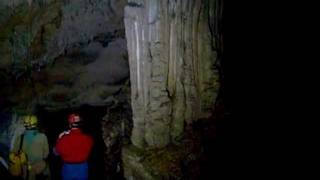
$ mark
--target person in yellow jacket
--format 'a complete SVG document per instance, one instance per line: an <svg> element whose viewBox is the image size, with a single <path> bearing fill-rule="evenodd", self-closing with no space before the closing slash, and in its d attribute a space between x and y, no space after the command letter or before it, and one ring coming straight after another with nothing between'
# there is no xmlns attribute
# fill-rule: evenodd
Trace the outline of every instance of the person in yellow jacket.
<svg viewBox="0 0 320 180"><path fill-rule="evenodd" d="M49 154L49 147L47 137L44 133L39 132L37 128L38 120L35 115L24 116L24 125L26 129L22 136L19 136L15 139L13 147L11 151L13 153L17 153L19 150L21 139L23 136L22 147L22 151L26 154L27 160L27 164L23 174L24 179L33 180L43 180L50 179L50 174L48 165L46 160Z"/></svg>

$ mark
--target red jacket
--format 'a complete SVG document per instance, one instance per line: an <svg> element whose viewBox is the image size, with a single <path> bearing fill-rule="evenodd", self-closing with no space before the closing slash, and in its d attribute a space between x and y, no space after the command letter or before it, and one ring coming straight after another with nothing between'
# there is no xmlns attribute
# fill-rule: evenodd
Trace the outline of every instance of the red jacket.
<svg viewBox="0 0 320 180"><path fill-rule="evenodd" d="M69 163L81 163L87 161L93 145L93 141L91 137L85 134L79 129L71 129L70 132L64 135L60 138L58 139L55 147L56 151L61 157L64 162Z"/></svg>

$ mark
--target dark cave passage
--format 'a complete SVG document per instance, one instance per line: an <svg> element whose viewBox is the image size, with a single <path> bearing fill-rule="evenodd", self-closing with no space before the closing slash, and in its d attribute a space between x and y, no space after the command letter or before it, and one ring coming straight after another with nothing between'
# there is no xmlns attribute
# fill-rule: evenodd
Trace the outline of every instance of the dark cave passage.
<svg viewBox="0 0 320 180"><path fill-rule="evenodd" d="M106 113L107 107L103 106L99 107L95 106L84 105L77 108L73 108L56 111L48 111L41 107L38 114L40 123L40 127L48 137L49 145L50 149L49 162L51 174L53 180L57 180L61 179L61 172L62 162L59 156L55 156L52 152L53 148L55 144L59 134L63 131L68 129L68 125L67 118L70 113L78 113L82 117L83 121L83 131L93 137L94 141L94 146L89 158L88 162L89 166L89 179L105 179L104 167L104 158L105 146L102 138L101 121L103 117Z"/></svg>

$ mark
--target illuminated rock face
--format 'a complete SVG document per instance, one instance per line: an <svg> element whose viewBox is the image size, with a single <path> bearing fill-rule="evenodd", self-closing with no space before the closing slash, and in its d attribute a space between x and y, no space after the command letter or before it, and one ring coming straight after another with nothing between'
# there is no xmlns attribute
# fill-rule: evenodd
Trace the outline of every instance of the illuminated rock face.
<svg viewBox="0 0 320 180"><path fill-rule="evenodd" d="M137 1L131 0L125 10L125 25L129 56L132 97L132 102L134 126L132 137L133 144L139 147L163 147L172 142L178 141L184 130L184 124L188 124L199 118L204 118L209 116L216 99L219 88L219 78L218 71L215 65L217 58L216 46L214 33L209 20L213 20L214 7L215 1L208 1L204 0L200 1L190 0L166 1L155 0Z"/></svg>
<svg viewBox="0 0 320 180"><path fill-rule="evenodd" d="M125 10L124 18L129 58L131 86L131 100L133 115L133 129L131 139L134 147L125 147L123 151L124 172L127 179L169 179L170 169L162 168L170 165L175 160L168 158L157 159L155 154L161 154L165 157L171 156L172 152L168 150L164 152L156 150L175 144L179 145L186 131L187 126L201 118L208 118L212 113L220 86L218 69L217 68L218 54L217 50L219 45L220 39L218 30L219 4L218 0L177 0L173 1L151 0L129 0ZM151 162L161 162L158 166ZM145 155L150 153L154 155Z"/></svg>

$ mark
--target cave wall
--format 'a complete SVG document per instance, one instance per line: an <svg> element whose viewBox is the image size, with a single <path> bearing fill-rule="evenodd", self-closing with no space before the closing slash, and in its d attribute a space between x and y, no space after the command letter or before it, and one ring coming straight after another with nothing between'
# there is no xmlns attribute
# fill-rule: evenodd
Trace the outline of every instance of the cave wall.
<svg viewBox="0 0 320 180"><path fill-rule="evenodd" d="M119 90L129 76L126 41L124 31L123 14L126 0L102 0L96 1L86 0L82 1L74 0L39 0L29 1L21 0L9 1L5 0L0 2L0 83L0 110L10 103L10 107L17 106L21 109L32 109L38 104L54 109L78 106L82 104L101 105L109 103L108 97Z"/></svg>
<svg viewBox="0 0 320 180"><path fill-rule="evenodd" d="M152 0L129 0L125 10L125 15L124 19L129 57L131 86L131 100L133 115L132 145L123 148L123 156L125 176L128 179L178 179L182 177L181 162L187 161L190 147L182 142L185 135L193 131L186 128L199 119L209 118L212 114L220 87L218 65L219 53L218 49L221 42L218 24L221 16L220 12L221 0L176 0L172 1Z"/></svg>
<svg viewBox="0 0 320 180"><path fill-rule="evenodd" d="M200 118L209 117L216 99L219 88L219 74L216 66L217 56L216 46L214 33L210 23L214 12L215 1L203 0L183 0L171 1L149 0L142 1L130 0L125 9L125 20L126 33L129 56L131 85L132 89L132 102L134 126L133 130L132 139L133 144L138 147L163 147L178 140L184 130L184 125Z"/></svg>
<svg viewBox="0 0 320 180"><path fill-rule="evenodd" d="M126 2L125 0L102 0L96 1L86 0L82 1L74 0L41 0L33 1L32 6L29 6L26 0L21 1L4 1L0 3L0 7L3 15L0 22L0 32L1 38L0 43L3 50L2 52L3 58L0 64L2 68L13 59L10 53L15 50L16 53L21 53L21 57L26 55L28 48L41 51L33 54L32 60L36 63L47 63L63 53L66 49L71 47L78 43L86 43L101 34L113 33L123 29L123 8ZM36 49L35 45L41 45L43 49ZM39 37L43 43L36 43Z"/></svg>
<svg viewBox="0 0 320 180"><path fill-rule="evenodd" d="M101 127L103 131L103 138L106 149L104 154L105 168L105 180L123 179L123 169L122 156L121 151L123 146L129 144L131 135L132 127L132 113L130 99L130 86L124 86L119 93L113 96L114 101L113 101L112 105L108 107L107 112L103 119L101 123Z"/></svg>

